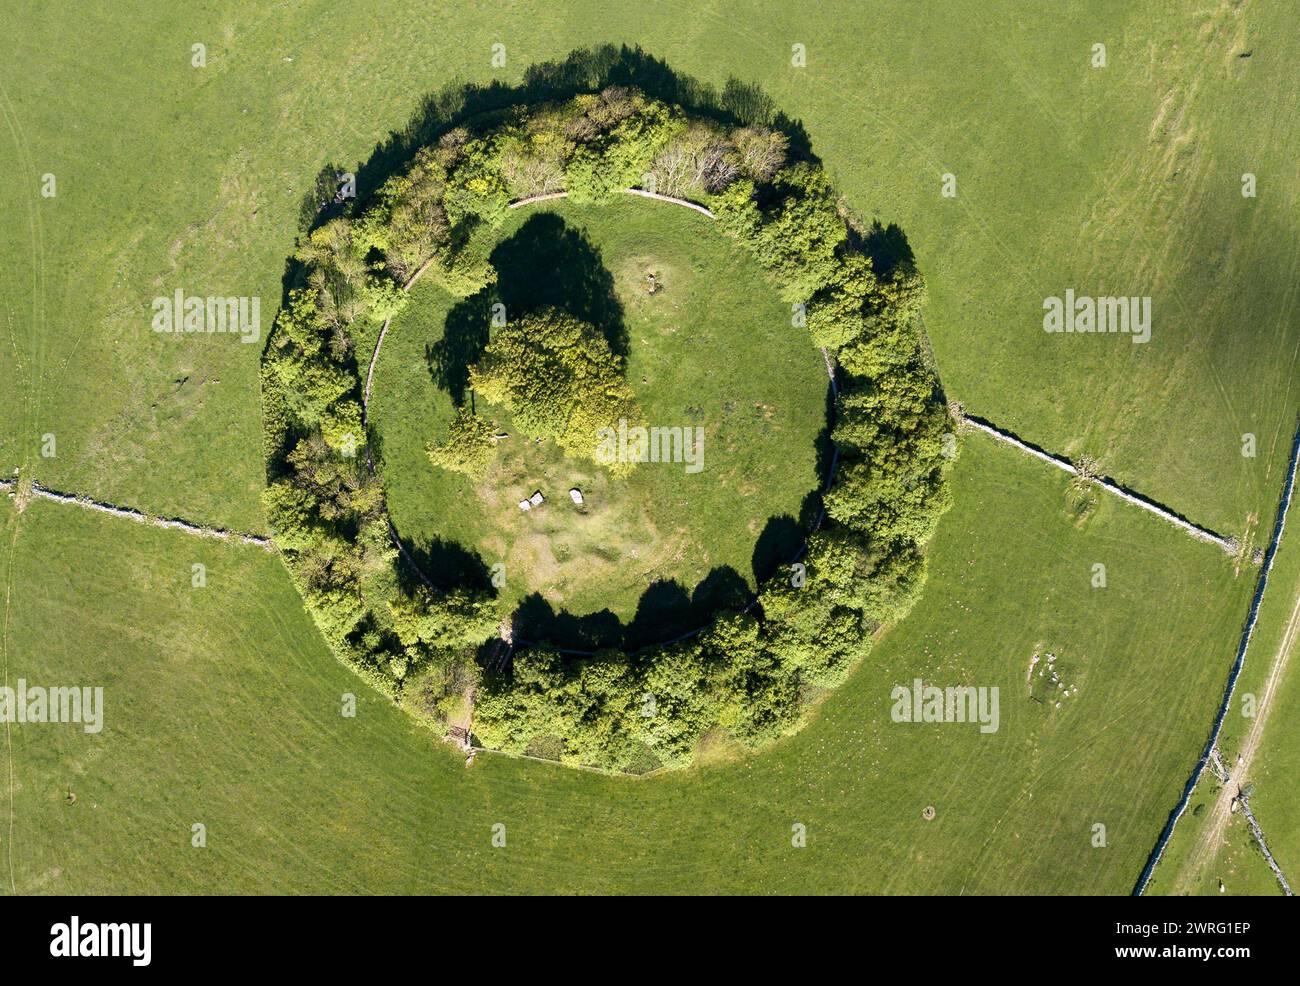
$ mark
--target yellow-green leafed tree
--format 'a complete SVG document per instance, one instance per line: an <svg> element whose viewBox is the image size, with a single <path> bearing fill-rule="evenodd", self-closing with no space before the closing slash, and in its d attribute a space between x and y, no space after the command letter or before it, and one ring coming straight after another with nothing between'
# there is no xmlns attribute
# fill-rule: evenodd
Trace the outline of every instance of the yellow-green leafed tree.
<svg viewBox="0 0 1300 986"><path fill-rule="evenodd" d="M477 416L466 406L461 406L452 422L448 438L440 443L431 443L426 449L431 461L435 466L463 473L473 478L480 478L485 475L495 452L494 430L491 423Z"/></svg>
<svg viewBox="0 0 1300 986"><path fill-rule="evenodd" d="M552 438L567 454L598 462L616 475L627 474L635 464L619 456L597 455L611 429L616 434L622 421L628 428L641 424L641 411L625 380L622 358L611 351L607 341L596 327L555 309L547 309L511 323L495 333L479 362L471 369L471 386L481 398L508 409L519 426L531 438Z"/></svg>

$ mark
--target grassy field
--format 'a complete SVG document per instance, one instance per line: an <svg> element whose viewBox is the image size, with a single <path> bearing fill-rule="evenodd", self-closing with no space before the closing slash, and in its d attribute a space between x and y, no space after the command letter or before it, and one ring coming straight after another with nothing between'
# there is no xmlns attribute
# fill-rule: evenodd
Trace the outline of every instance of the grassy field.
<svg viewBox="0 0 1300 986"><path fill-rule="evenodd" d="M256 370L262 347L228 337L158 336L149 330L151 298L172 292L261 297L263 331L270 325L305 190L325 162L356 168L434 92L456 80L519 82L530 64L603 43L640 45L678 71L720 87L731 77L754 84L803 126L851 207L903 228L931 287L925 324L950 398L1054 451L1097 456L1104 471L1226 534L1272 512L1295 419L1300 104L1293 83L1300 45L1287 3L1163 0L1148 3L828 2L811 9L725 0L613 6L602 2L363 6L324 0L266 7L221 0L180 10L141 3L14 4L0 52L0 212L0 424L0 470L25 464L42 483L160 512L258 532L263 469ZM19 519L0 505L9 614L3 644L8 676L105 684L109 726L96 738L64 728L11 730L5 744L14 779L0 857L17 892L526 890L1128 892L1200 748L1226 674L1250 589L1217 551L1109 499L1081 525L1070 518L1061 479L972 437L956 472L956 505L938 532L926 597L798 736L761 756L644 782L482 756L471 771L330 660L276 558L36 502ZM890 723L888 689L916 677L1002 688L1002 728L994 735ZM1041 301L1066 290L1152 296L1153 340L1044 334ZM1030 655L1049 648L1079 677L1078 703L1046 708L1022 698ZM1295 860L1298 822L1262 777L1256 804L1269 835ZM208 590L189 589L192 562L211 563ZM508 849L490 849L489 825L508 824ZM792 823L809 825L808 849L790 849ZM1108 565L1109 589L1088 587L1093 563ZM356 720L337 714L345 690L362 703ZM189 848L193 823L208 824L208 849ZM1294 749L1282 717L1277 771ZM1240 196L1242 173L1258 175L1258 198ZM1088 67L1096 42L1107 44L1107 68ZM1108 848L1090 848L1095 823L1107 825ZM507 67L491 66L491 44L507 45ZM794 43L807 45L807 68L790 66ZM940 196L944 173L957 176L957 198ZM206 68L191 67L193 44L206 44ZM1240 455L1244 433L1257 436L1258 456ZM57 195L40 197L43 174L56 175Z"/></svg>
<svg viewBox="0 0 1300 986"><path fill-rule="evenodd" d="M974 435L955 472L956 505L940 527L927 599L824 706L804 732L761 755L651 780L621 779L485 755L468 772L457 757L368 692L325 652L276 558L37 501L17 521L11 508L0 513L6 545L18 523L15 556L0 556L14 605L5 642L9 678L105 686L105 730L93 737L67 726L13 728L12 885L20 892L272 891L624 891L1126 892L1157 833L1207 723L1248 590L1218 550L1192 541L1122 504L1104 502L1082 530L1070 518L1063 483L1039 465ZM918 676L936 684L965 683L1001 688L1000 729L986 736L973 725L898 725L889 719L890 688ZM1030 701L1026 684L1029 656L1047 647L1056 653L1080 691L1058 709ZM1108 564L1109 588L1090 589L1091 564ZM190 588L190 564L208 565L208 588ZM808 849L790 848L791 824L808 825ZM507 849L490 848L490 826L507 825ZM344 692L358 695L357 718L339 715ZM207 826L207 848L191 848L191 824ZM1107 825L1107 848L1091 848L1092 825ZM933 823L920 819L927 803L939 809Z"/></svg>
<svg viewBox="0 0 1300 986"><path fill-rule="evenodd" d="M733 603L799 549L806 505L829 465L818 456L818 437L826 425L827 378L822 358L748 255L691 210L633 200L599 208L527 209L512 213L493 257L502 281L490 291L516 317L541 305L567 302L618 337L617 351L626 350L626 376L649 425L703 430L703 457L696 472L685 463L645 463L621 480L594 464L567 457L550 441L539 447L525 441L505 411L480 403L478 410L508 434L492 471L481 482L432 466L423 450L431 439L444 439L456 399L469 400L461 373L432 373L428 353L451 339L484 330L489 299L457 303L436 286L418 285L411 306L392 324L376 370L371 415L382 440L382 467L393 521L434 577L457 581L456 569L470 567L482 577L492 565L504 564L503 616L528 597L523 625L545 621L568 631L565 642L636 619L660 639L701 624L718 605ZM524 513L516 505L539 488L548 500L542 508ZM646 289L646 271L654 271L662 287L651 296ZM551 610L601 619L555 621ZM577 508L567 494L575 486L586 501Z"/></svg>
<svg viewBox="0 0 1300 986"><path fill-rule="evenodd" d="M1300 873L1300 814L1297 810L1293 779L1300 762L1300 741L1293 712L1300 704L1300 682L1293 640L1291 654L1278 682L1260 742L1245 773L1236 762L1251 729L1279 650L1288 642L1287 629L1300 596L1300 529L1293 512L1279 549L1258 620L1218 744L1222 757L1232 776L1231 794L1246 785L1253 785L1250 802L1276 860L1291 881ZM1281 894L1280 888L1240 813L1231 814L1221 842L1210 842L1204 855L1199 850L1221 782L1209 771L1202 778L1151 881L1149 893L1218 894L1220 881L1226 894Z"/></svg>

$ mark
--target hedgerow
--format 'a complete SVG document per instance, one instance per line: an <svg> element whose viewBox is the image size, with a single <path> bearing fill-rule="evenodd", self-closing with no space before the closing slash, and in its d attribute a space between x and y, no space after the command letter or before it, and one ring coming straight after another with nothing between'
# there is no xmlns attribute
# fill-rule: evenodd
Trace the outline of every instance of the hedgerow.
<svg viewBox="0 0 1300 986"><path fill-rule="evenodd" d="M473 731L487 748L552 756L564 762L635 771L688 764L702 735L721 730L751 748L797 729L814 696L837 684L868 651L879 628L906 615L925 582L925 546L949 500L946 473L954 451L952 423L916 326L924 282L908 260L877 271L858 222L839 200L820 165L793 152L783 132L758 126L730 127L617 86L560 103L518 108L453 129L417 153L406 172L388 180L365 204L323 224L296 246L300 275L275 323L262 368L268 476L265 504L278 546L318 625L337 655L427 725L440 726L466 690L474 687ZM511 646L493 590L471 586L433 587L398 551L363 425L358 349L372 345L378 327L405 304L404 286L419 272L462 298L493 282L496 272L470 241L501 223L511 200L560 190L581 201L600 202L634 186L697 201L714 212L719 227L759 260L812 339L839 364L835 425L838 471L824 498L825 517L800 560L768 580L747 612L724 612L695 637L630 653L566 654L546 644ZM429 449L434 462L482 475L490 452L490 428L463 408L447 443ZM505 399L522 384L508 333L501 331L498 357L479 367L477 384Z"/></svg>

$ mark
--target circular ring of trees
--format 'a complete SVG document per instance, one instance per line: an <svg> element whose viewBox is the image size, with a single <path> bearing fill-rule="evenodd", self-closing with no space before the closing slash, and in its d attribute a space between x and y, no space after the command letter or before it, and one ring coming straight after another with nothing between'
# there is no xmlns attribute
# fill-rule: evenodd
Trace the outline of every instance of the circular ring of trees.
<svg viewBox="0 0 1300 986"><path fill-rule="evenodd" d="M464 122L417 152L407 170L301 238L292 258L289 292L271 333L261 369L268 478L265 503L277 546L321 631L339 658L424 723L441 730L472 715L472 734L486 748L635 773L689 764L702 738L715 733L752 748L798 729L810 705L839 682L870 649L877 630L907 614L925 582L925 546L950 499L945 475L956 451L955 428L917 325L923 284L896 232L862 224L837 197L818 161L794 149L780 129L719 122L620 86L558 102L520 107ZM606 201L631 189L701 207L760 263L835 372L835 482L823 497L824 517L799 560L761 584L754 606L722 614L688 638L627 653L567 654L548 644L513 646L491 591L464 586L438 591L412 566L390 522L365 420L369 368L378 343L415 277L431 278L453 295L467 297L493 281L496 272L472 243L475 229L499 225L513 203L562 193L587 204ZM472 459L483 430L469 419L456 425ZM508 359L492 382L508 392Z"/></svg>

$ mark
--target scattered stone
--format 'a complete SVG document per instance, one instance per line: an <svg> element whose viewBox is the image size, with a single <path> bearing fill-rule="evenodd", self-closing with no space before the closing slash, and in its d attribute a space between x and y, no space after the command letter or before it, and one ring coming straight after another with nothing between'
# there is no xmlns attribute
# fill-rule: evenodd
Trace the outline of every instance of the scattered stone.
<svg viewBox="0 0 1300 986"><path fill-rule="evenodd" d="M527 499L523 499L518 502L518 506L521 511L527 511L531 510L531 502Z"/></svg>

